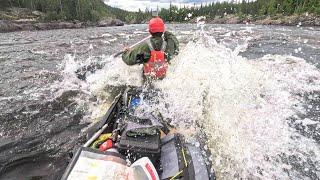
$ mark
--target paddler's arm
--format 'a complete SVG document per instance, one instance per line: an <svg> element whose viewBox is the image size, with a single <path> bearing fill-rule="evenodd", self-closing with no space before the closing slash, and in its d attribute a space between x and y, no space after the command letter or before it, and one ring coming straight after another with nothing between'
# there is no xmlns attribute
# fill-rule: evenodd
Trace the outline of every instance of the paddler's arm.
<svg viewBox="0 0 320 180"><path fill-rule="evenodd" d="M165 31L164 36L165 40L167 43L166 53L167 55L167 60L170 61L173 57L175 55L179 54L179 42L175 35L172 33L168 31Z"/></svg>
<svg viewBox="0 0 320 180"><path fill-rule="evenodd" d="M122 59L127 65L132 66L130 65L142 64L146 62L147 62L150 57L150 51L148 46L146 43L142 43L144 44L139 45L132 49L130 49L123 53L122 58Z"/></svg>

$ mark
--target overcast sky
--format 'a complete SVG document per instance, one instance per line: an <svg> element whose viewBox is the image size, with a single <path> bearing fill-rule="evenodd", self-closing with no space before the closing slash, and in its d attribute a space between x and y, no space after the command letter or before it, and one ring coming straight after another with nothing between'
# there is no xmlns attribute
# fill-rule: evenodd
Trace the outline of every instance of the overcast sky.
<svg viewBox="0 0 320 180"><path fill-rule="evenodd" d="M223 1L221 0L104 0L106 4L107 4L113 7L116 7L131 11L138 11L139 7L143 12L146 8L151 9L156 9L158 5L159 7L160 8L168 8L170 3L180 6L185 6L183 5L190 6L194 4L194 3L198 4L212 2Z"/></svg>

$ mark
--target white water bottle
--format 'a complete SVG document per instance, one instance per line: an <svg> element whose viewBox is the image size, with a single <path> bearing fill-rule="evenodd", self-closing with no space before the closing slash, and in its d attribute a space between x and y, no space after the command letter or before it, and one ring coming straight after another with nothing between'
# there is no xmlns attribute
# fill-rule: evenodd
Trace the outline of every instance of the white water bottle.
<svg viewBox="0 0 320 180"><path fill-rule="evenodd" d="M134 162L130 167L132 168L134 177L135 180L160 180L159 176L154 166L148 157L144 157Z"/></svg>

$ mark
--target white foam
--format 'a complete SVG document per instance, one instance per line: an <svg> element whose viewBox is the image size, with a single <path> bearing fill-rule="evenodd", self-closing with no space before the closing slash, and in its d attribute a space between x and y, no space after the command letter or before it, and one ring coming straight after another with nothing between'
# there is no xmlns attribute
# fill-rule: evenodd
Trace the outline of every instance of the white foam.
<svg viewBox="0 0 320 180"><path fill-rule="evenodd" d="M320 154L319 145L313 140L302 136L289 126L287 120L297 112L304 113L305 111L301 97L296 94L320 90L320 73L315 66L308 64L305 60L291 56L268 55L258 59L249 60L238 55L240 51L244 51L247 47L245 43L241 45L234 51L216 42L213 38L204 33L194 33L202 36L193 38L198 40L189 43L182 49L180 55L173 60L166 78L156 83L156 87L161 88L165 95L164 99L160 99L158 106L149 109L157 108L165 118L169 118L174 120L173 124L181 128L187 128L191 130L197 130L196 124L200 124L204 129L208 138L208 147L212 153L212 160L219 179L232 179L236 178L255 179L295 179L308 178L303 174L295 170L294 165L282 161L280 156L293 157L300 159L297 163L309 167L309 159L316 164L320 162ZM142 66L127 66L121 60L105 57L106 64L104 68L87 77L86 86L82 85L79 87L85 89L91 94L102 97L106 91L104 87L109 86L133 85L140 86L142 81L141 76ZM79 65L73 63L74 57L70 56L70 69L66 67L64 73L69 74ZM88 110L94 113L97 104ZM310 121L305 121L306 125L314 123ZM285 171L290 169L290 175ZM318 171L314 170L316 174L320 175ZM204 24L200 24L202 30ZM186 130L186 136L190 132ZM165 104L169 105L168 110Z"/></svg>
<svg viewBox="0 0 320 180"><path fill-rule="evenodd" d="M114 35L107 33L105 33L100 36L102 37L112 37Z"/></svg>
<svg viewBox="0 0 320 180"><path fill-rule="evenodd" d="M103 69L99 70L94 74L88 76L87 78L87 82L89 85L90 92L94 94L99 94L106 86L110 85L114 86L129 85L140 86L142 82L142 66L128 66L120 59L122 58L115 58L111 57L106 57L105 62L107 63L106 64Z"/></svg>
<svg viewBox="0 0 320 180"><path fill-rule="evenodd" d="M175 60L169 71L167 78L157 84L166 94L164 101L170 104L170 112L166 116L175 120L176 125L192 126L192 124L199 123L204 127L209 140L208 144L213 154L215 165L219 178L228 179L236 177L243 178L256 178L271 179L275 178L288 179L288 175L284 169L278 168L282 166L287 167L291 166L281 162L280 155L295 156L302 159L300 163L307 163L309 158L313 159L315 163L320 162L319 156L320 152L318 144L310 139L303 137L288 125L287 119L296 113L293 106L302 102L300 97L294 94L316 90L320 90L320 72L313 66L301 59L289 56L270 55L254 60L247 60L219 44L207 42L212 40L208 36L206 41L190 42L187 46ZM306 177L298 172L291 170L291 177ZM259 167L261 172L256 171ZM310 79L314 83L309 83Z"/></svg>

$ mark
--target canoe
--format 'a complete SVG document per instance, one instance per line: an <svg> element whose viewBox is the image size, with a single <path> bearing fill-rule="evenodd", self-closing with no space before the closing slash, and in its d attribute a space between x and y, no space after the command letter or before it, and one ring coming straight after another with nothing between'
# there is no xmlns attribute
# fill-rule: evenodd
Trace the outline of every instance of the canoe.
<svg viewBox="0 0 320 180"><path fill-rule="evenodd" d="M202 146L197 146L185 141L185 137L173 130L174 128L162 120L155 118L144 118L135 116L133 112L140 104L143 98L151 97L139 88L129 87L121 91L103 117L87 131L87 140L84 145L77 150L64 173L61 180L84 179L130 179L134 180L141 179L151 180L176 179L208 180L215 179L215 175L208 157L208 152L203 149Z"/></svg>

